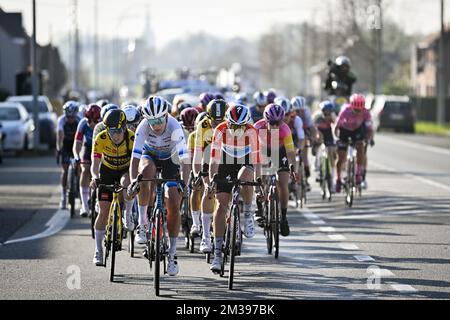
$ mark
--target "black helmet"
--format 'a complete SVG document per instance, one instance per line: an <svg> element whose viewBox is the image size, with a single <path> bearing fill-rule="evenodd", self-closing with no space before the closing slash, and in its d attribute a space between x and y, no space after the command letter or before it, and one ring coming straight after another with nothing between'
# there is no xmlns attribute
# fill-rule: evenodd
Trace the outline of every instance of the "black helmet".
<svg viewBox="0 0 450 320"><path fill-rule="evenodd" d="M229 107L229 106L225 100L221 99L215 99L211 101L210 101L207 106L207 112L209 116L209 117L215 121L224 121L226 112Z"/></svg>
<svg viewBox="0 0 450 320"><path fill-rule="evenodd" d="M114 109L107 112L103 121L107 128L110 129L120 129L125 128L126 122L126 116L123 110L118 109Z"/></svg>

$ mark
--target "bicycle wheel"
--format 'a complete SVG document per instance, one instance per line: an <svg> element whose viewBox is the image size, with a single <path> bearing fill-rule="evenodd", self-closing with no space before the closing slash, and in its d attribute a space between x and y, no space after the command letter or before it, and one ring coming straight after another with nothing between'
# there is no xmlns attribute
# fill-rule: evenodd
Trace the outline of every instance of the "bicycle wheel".
<svg viewBox="0 0 450 320"><path fill-rule="evenodd" d="M276 189L273 193L273 212L272 217L273 221L272 226L273 239L274 243L274 255L276 259L278 259L279 251L279 244L280 222L280 212L278 195Z"/></svg>
<svg viewBox="0 0 450 320"><path fill-rule="evenodd" d="M354 185L355 187L354 178L354 161L355 160L351 159L348 164L347 173L347 194L346 201L349 207L351 208L353 204L354 192Z"/></svg>
<svg viewBox="0 0 450 320"><path fill-rule="evenodd" d="M326 196L326 161L323 157L322 159L320 169L320 184L322 195L322 200L325 200Z"/></svg>
<svg viewBox="0 0 450 320"><path fill-rule="evenodd" d="M232 213L231 222L230 220L231 226L230 248L230 264L229 271L228 286L229 290L233 290L234 270L235 259L236 253L236 244L237 232L238 232L237 228L239 216L239 209L237 206L233 206L231 211Z"/></svg>
<svg viewBox="0 0 450 320"><path fill-rule="evenodd" d="M68 172L68 200L70 213L70 217L73 218L75 214L75 174L74 169L72 165L69 165Z"/></svg>
<svg viewBox="0 0 450 320"><path fill-rule="evenodd" d="M118 227L118 221L116 220L120 219L117 204L113 204L113 213L112 234L111 255L111 260L110 281L113 282L114 282L115 262L116 254L119 240L119 234L118 234L120 231Z"/></svg>
<svg viewBox="0 0 450 320"><path fill-rule="evenodd" d="M328 201L331 201L332 199L332 183L331 170L331 166L330 161L328 158L326 164L326 176L325 174L326 180L326 187L328 190Z"/></svg>
<svg viewBox="0 0 450 320"><path fill-rule="evenodd" d="M160 209L157 209L156 216L156 222L155 230L156 228L155 237L155 258L154 279L154 285L155 295L159 297L160 285L160 264L162 256L161 253L161 222L160 220L163 213Z"/></svg>
<svg viewBox="0 0 450 320"><path fill-rule="evenodd" d="M97 216L96 208L97 194L96 189L94 189L91 194L90 202L91 220L91 234L93 239L95 239L95 223Z"/></svg>
<svg viewBox="0 0 450 320"><path fill-rule="evenodd" d="M273 254L272 253L273 245L273 236L271 224L271 213L270 206L267 202L265 205L266 208L264 218L264 231L266 239L267 250L269 255ZM272 203L272 201L269 202Z"/></svg>

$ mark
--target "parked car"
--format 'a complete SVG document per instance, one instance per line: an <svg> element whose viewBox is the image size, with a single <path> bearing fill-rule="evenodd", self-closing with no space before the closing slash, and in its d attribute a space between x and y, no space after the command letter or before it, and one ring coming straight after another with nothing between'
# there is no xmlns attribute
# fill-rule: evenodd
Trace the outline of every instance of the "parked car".
<svg viewBox="0 0 450 320"><path fill-rule="evenodd" d="M387 96L381 95L376 97L371 110L372 117L374 122L374 126L377 131L384 128L393 129L396 131L402 131L410 133L414 133L415 129L416 113L408 96Z"/></svg>
<svg viewBox="0 0 450 320"><path fill-rule="evenodd" d="M56 138L57 116L55 112L53 111L53 107L49 100L46 96L38 96L39 119L40 143L44 144L48 144L50 149L56 148ZM32 119L33 117L33 108L32 104L33 98L32 96L12 96L7 99L7 101L18 102L24 105L29 114Z"/></svg>
<svg viewBox="0 0 450 320"><path fill-rule="evenodd" d="M34 123L23 104L12 102L4 102L0 104L0 121L2 124L3 146L4 150L13 150L20 151L29 149L33 147L34 129Z"/></svg>

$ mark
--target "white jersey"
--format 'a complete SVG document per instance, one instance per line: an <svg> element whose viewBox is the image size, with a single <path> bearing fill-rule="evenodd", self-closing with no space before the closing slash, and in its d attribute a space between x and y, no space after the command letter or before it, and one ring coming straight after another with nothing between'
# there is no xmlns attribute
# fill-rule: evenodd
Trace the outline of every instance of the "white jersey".
<svg viewBox="0 0 450 320"><path fill-rule="evenodd" d="M306 139L305 138L305 135L303 127L303 122L301 118L302 117L296 116L294 122L294 129L297 139L302 140Z"/></svg>
<svg viewBox="0 0 450 320"><path fill-rule="evenodd" d="M169 115L165 131L160 135L156 135L149 125L146 119L142 120L136 130L133 151L133 157L140 159L144 151L148 154L150 154L149 157L155 160L167 160L178 154L178 160L184 160L189 158L186 141L183 128L175 118Z"/></svg>

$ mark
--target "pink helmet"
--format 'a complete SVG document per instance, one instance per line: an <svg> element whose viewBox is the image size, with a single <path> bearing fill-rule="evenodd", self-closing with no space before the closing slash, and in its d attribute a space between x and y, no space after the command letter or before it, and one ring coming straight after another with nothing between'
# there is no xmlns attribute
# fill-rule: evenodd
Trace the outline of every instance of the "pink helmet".
<svg viewBox="0 0 450 320"><path fill-rule="evenodd" d="M361 110L365 109L365 99L364 95L358 94L353 94L350 98L350 106L355 110Z"/></svg>

